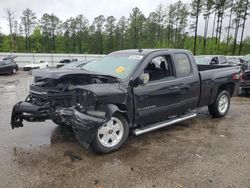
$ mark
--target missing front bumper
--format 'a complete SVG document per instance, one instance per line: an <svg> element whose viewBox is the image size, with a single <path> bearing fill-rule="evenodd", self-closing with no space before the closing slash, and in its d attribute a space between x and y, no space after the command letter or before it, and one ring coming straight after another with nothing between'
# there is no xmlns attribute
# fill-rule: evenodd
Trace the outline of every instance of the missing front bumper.
<svg viewBox="0 0 250 188"><path fill-rule="evenodd" d="M106 122L106 112L91 111L84 113L77 111L74 107L68 108L64 108L53 110L48 107L44 106L38 106L33 104L29 102L18 102L13 108L11 118L11 127L12 129L16 128L23 127L23 120L30 122L39 122L44 121L49 119L53 120L57 119L59 122L64 123L73 128L75 134L77 139L79 140L80 144L86 148L88 148L94 137L98 128Z"/></svg>
<svg viewBox="0 0 250 188"><path fill-rule="evenodd" d="M28 102L21 102L23 101L19 102L14 106L12 110L11 121L11 125L12 129L20 127L23 127L23 120L29 121L31 122L35 122L46 121L44 120L50 119L50 115L54 114L52 113L54 112L47 107L45 106L38 106Z"/></svg>

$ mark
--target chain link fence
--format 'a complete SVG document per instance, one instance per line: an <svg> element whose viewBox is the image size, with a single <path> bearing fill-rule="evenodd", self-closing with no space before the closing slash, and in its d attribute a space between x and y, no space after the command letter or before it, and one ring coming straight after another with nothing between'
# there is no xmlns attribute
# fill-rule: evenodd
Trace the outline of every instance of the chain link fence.
<svg viewBox="0 0 250 188"><path fill-rule="evenodd" d="M56 67L56 65L60 60L65 59L78 59L78 61L84 60L88 60L100 58L106 55L94 54L65 54L47 53L12 53L12 54L9 52L0 52L0 60L7 56L11 55L16 56L15 60L19 67L22 68L27 64L33 61L34 60L43 60L49 62L49 66L52 67Z"/></svg>

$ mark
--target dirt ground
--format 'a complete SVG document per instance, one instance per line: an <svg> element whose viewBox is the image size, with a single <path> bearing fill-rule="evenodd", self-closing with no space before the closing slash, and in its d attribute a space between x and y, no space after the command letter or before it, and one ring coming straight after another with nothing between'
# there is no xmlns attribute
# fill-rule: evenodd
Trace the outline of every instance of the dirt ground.
<svg viewBox="0 0 250 188"><path fill-rule="evenodd" d="M70 133L62 133L58 126L49 121L42 123L25 123L25 127L13 130L10 127L10 119L12 107L17 101L24 100L28 93L32 77L20 71L15 75L0 76L0 187L80 187L116 187L169 187L173 188L192 187L212 188L233 187L250 187L250 97L242 96L233 98L230 111L226 117L221 119L213 119L208 113L206 108L199 110L199 117L160 130L136 137L131 136L124 146L117 152L106 155L97 155L92 151L82 148Z"/></svg>

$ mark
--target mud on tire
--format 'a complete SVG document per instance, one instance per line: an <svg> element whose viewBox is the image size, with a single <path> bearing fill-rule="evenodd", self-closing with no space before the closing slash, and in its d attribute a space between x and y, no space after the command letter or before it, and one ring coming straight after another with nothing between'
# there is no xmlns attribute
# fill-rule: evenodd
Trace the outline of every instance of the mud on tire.
<svg viewBox="0 0 250 188"><path fill-rule="evenodd" d="M219 92L214 103L208 106L209 111L212 116L217 118L224 117L227 113L230 107L230 95L228 91L224 90L220 92Z"/></svg>

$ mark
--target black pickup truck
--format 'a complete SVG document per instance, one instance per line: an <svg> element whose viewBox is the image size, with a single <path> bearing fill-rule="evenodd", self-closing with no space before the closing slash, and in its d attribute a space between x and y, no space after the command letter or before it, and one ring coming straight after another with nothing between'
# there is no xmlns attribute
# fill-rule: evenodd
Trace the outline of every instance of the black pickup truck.
<svg viewBox="0 0 250 188"><path fill-rule="evenodd" d="M92 61L82 67L82 70L33 70L34 82L30 87L30 93L24 102L17 103L13 108L11 120L12 128L22 127L23 119L30 122L43 121L50 119L55 123L63 127L67 126L72 128L77 138L82 145L86 147L91 146L98 152L107 153L117 150L126 140L130 132L139 135L151 131L182 121L195 117L197 114L197 108L207 106L211 115L215 117L223 117L228 112L230 105L230 98L238 92L241 76L241 72L240 67L200 65L196 65L193 55L188 51L184 50L166 49L146 49L142 50L125 50L114 52L106 56L101 59Z"/></svg>

